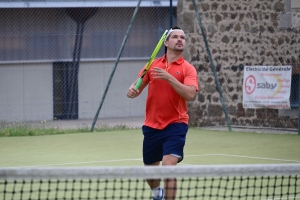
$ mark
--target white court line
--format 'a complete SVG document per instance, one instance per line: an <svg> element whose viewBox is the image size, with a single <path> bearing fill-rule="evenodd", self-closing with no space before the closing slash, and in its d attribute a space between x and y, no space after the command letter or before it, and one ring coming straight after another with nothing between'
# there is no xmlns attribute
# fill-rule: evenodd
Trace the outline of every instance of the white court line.
<svg viewBox="0 0 300 200"><path fill-rule="evenodd" d="M83 162L64 163L50 164L44 165L26 166L20 166L23 167L46 167L53 166L72 165L86 164L99 163L106 163L113 162L132 161L142 161L142 158L133 158L131 159L126 159L108 160L97 161ZM298 160L290 160L271 158L258 157L248 156L237 155L225 154L203 154L201 155L186 155L185 157L193 157L212 156L225 156L232 157L249 158L253 159L270 160L278 161L291 162L300 163L300 161ZM180 163L182 165L192 165L194 164L190 164Z"/></svg>
<svg viewBox="0 0 300 200"><path fill-rule="evenodd" d="M95 161L85 162L81 162L67 163L63 163L51 164L43 165L27 166L20 166L23 167L45 167L54 166L71 165L85 164L98 163L103 163L114 162L131 161L142 161L142 158L137 158L135 159L127 159L111 160Z"/></svg>
<svg viewBox="0 0 300 200"><path fill-rule="evenodd" d="M280 197L276 198L272 199L274 198L270 199L260 199L263 200L279 200L292 199L299 199L300 197L300 196L289 196L287 197Z"/></svg>
<svg viewBox="0 0 300 200"><path fill-rule="evenodd" d="M268 160L280 161L291 162L300 163L300 160L288 160L284 159L270 158L259 157L247 156L238 155L224 154L205 154L201 155L188 155L184 157L194 157L209 156L223 156L234 157L249 158L253 159Z"/></svg>

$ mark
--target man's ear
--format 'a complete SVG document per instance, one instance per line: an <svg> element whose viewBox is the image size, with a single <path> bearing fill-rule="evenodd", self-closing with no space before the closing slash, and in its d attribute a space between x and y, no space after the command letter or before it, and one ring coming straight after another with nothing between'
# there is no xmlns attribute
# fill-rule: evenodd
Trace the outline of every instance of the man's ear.
<svg viewBox="0 0 300 200"><path fill-rule="evenodd" d="M168 40L164 41L164 44L167 48L168 41L166 41Z"/></svg>

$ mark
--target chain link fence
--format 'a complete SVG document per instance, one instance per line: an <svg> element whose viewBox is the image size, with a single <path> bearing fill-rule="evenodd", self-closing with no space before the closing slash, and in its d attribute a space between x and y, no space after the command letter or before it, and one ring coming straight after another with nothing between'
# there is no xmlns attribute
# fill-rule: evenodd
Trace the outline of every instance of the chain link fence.
<svg viewBox="0 0 300 200"><path fill-rule="evenodd" d="M299 108L299 80L300 57L299 44L300 40L299 1L287 0L263 1L205 1L185 1L178 10L178 22L186 22L190 18L196 19L187 24L183 23L183 28L189 30L189 59L199 72L199 83L201 88L196 101L190 103L190 125L201 127L225 127L229 129L243 128L250 130L256 129L261 130L266 128L270 132L279 131L283 132L288 130L294 132L298 130ZM266 106L255 108L245 108L243 101L246 85L244 81L244 76L248 66L261 66L267 70L266 74L277 77L283 71L272 72L273 67L281 69L286 65L293 69L287 85L273 78L272 82L277 84L276 93L290 92L291 96L287 96L291 109L270 109ZM264 86L270 83L256 83L256 90L261 87L261 95L266 95L268 88ZM256 73L261 76L264 73ZM193 16L198 13L197 18ZM270 103L274 100L270 98ZM208 47L204 44L208 43Z"/></svg>
<svg viewBox="0 0 300 200"><path fill-rule="evenodd" d="M2 1L0 6L0 122L63 122L84 120L85 125L90 126L103 100L103 105L97 117L97 123L109 119L117 119L131 121L138 120L138 125L142 124L145 109L146 91L137 99L127 99L126 92L131 83L137 78L137 74L147 61L163 32L176 24L185 30L187 37L187 47L184 57L195 66L198 72L200 91L194 101L188 102L190 119L190 126L201 127L222 127L235 129L239 127L269 128L297 131L299 114L298 110L299 104L300 32L300 7L296 0L252 1L237 0L223 1L191 1L187 0L169 1L134 1ZM243 108L243 78L245 66L292 66L290 109L271 109L263 108L255 109ZM164 54L162 49L158 56Z"/></svg>
<svg viewBox="0 0 300 200"><path fill-rule="evenodd" d="M148 1L120 1L0 1L0 19L0 122L25 122L67 120L93 120L101 102L104 98L104 103L97 118L143 118L145 107L146 92L137 100L127 99L126 94L127 90L131 83L136 80L138 73L147 61L163 32L170 27L170 23L176 24L176 2L173 2L174 6L170 7L169 1L156 2ZM164 54L162 49L158 56ZM116 61L119 55L121 60Z"/></svg>

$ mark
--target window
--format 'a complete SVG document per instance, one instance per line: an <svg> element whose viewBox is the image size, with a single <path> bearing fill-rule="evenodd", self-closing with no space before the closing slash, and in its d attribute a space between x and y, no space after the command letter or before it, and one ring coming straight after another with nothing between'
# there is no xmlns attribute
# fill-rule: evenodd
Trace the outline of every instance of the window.
<svg viewBox="0 0 300 200"><path fill-rule="evenodd" d="M67 15L65 8L14 8L0 9L1 18L0 25L0 61L42 61L44 60L49 61L72 60L76 36L77 23ZM95 59L116 58L120 49L135 9L134 7L113 7L105 8L101 7L93 16L84 23L83 40L81 48L81 59ZM150 56L158 40L165 30L169 28L169 7L140 7L136 16L129 35L122 53L122 57L131 58L143 57L144 58ZM176 13L176 7L172 13Z"/></svg>

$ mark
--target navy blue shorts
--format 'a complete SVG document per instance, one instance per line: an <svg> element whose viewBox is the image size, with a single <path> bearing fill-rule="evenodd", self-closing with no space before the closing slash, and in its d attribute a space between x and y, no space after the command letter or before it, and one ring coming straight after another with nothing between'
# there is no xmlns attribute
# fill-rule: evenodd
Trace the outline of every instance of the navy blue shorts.
<svg viewBox="0 0 300 200"><path fill-rule="evenodd" d="M172 154L180 156L178 163L182 161L184 156L183 151L186 139L186 135L188 130L188 125L184 123L174 123L169 125L162 130L152 128L144 125L142 129L144 135L143 148L143 162L148 165L152 164L158 161L162 161L163 156Z"/></svg>

